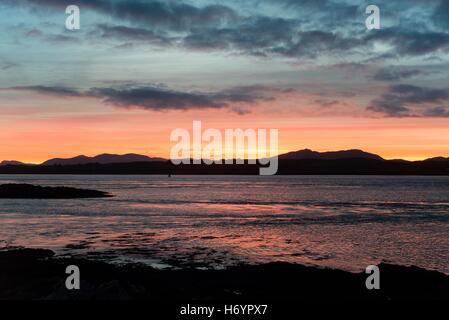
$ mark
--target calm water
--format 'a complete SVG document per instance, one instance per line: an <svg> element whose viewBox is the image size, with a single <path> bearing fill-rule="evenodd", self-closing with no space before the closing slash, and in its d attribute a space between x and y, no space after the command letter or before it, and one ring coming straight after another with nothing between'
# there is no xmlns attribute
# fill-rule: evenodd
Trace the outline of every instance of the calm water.
<svg viewBox="0 0 449 320"><path fill-rule="evenodd" d="M87 254L93 258L117 262L137 261L160 267L170 266L181 267L190 266L216 268L243 263L260 263L272 261L284 261L341 268L358 272L368 265L384 261L407 265L412 264L449 273L449 177L296 176L276 177L242 176L183 176L168 178L164 176L24 176L0 175L0 183L24 183L97 189L115 194L115 198L71 200L0 200L0 247L18 246L51 248L59 254Z"/></svg>

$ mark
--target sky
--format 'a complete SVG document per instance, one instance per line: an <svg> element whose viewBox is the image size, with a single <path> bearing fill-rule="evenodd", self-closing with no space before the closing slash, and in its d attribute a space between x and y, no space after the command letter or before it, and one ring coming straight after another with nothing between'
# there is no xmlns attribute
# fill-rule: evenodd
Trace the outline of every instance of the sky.
<svg viewBox="0 0 449 320"><path fill-rule="evenodd" d="M263 128L279 130L279 153L308 148L319 151L361 149L392 159L418 160L438 156L449 156L449 1L439 0L354 1L348 0L221 0L168 0L164 1L142 0L0 0L0 159L39 163L49 158L108 153L135 153L168 158L172 144L169 139L171 131L177 128L191 129L193 120L202 120L203 128L232 129ZM376 4L380 8L381 29L368 30L365 24L366 6ZM66 30L67 5L79 5L81 21L80 30Z"/></svg>

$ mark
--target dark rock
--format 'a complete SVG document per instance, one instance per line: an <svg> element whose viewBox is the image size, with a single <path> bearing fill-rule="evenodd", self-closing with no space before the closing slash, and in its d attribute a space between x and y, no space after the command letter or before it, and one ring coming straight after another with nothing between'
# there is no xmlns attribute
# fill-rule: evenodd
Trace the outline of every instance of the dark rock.
<svg viewBox="0 0 449 320"><path fill-rule="evenodd" d="M67 187L45 187L26 184L4 184L0 186L0 198L19 199L62 199L85 198L96 198L111 197L111 195L105 192L93 190L79 189Z"/></svg>

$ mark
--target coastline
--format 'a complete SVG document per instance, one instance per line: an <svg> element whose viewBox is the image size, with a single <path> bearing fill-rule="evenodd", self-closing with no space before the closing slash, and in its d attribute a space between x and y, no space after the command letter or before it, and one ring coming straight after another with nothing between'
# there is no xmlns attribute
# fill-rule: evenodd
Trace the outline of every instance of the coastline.
<svg viewBox="0 0 449 320"><path fill-rule="evenodd" d="M204 163L193 165L185 164L175 165L169 161L110 163L67 164L63 165L6 165L0 166L0 174L11 175L37 174L44 175L55 175L59 174L70 175L181 175L260 175L259 169L264 166L257 164L250 164L246 159L244 164L213 164L209 165ZM408 175L429 176L449 176L449 160L436 161L432 160L416 161L394 160L387 160L356 158L345 158L343 159L279 159L278 168L276 175L387 175L392 176L397 175L404 176Z"/></svg>
<svg viewBox="0 0 449 320"><path fill-rule="evenodd" d="M327 300L361 300L372 301L411 300L449 300L449 275L412 266L400 266L383 263L379 264L381 290L366 290L365 282L368 275L363 272L353 273L339 270L318 268L286 263L272 263L261 265L243 265L220 270L201 270L193 268L161 270L139 264L114 265L85 258L56 257L51 250L18 248L0 251L0 300L121 300L182 301L235 301L262 300L266 301ZM77 265L81 271L81 289L69 291L65 287L65 268L70 265Z"/></svg>

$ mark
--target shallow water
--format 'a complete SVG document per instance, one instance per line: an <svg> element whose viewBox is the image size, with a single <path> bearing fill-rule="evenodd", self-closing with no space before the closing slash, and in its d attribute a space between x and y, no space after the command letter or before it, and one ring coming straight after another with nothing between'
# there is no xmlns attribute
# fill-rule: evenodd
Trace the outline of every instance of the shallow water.
<svg viewBox="0 0 449 320"><path fill-rule="evenodd" d="M172 266L176 267L221 268L242 263L262 263L272 261L283 261L360 271L368 265L383 261L406 265L414 265L449 273L449 177L359 176L177 176L170 178L163 176L152 176L0 175L0 183L27 183L52 186L67 186L95 189L112 193L115 198L64 200L12 200L0 199L0 247L18 246L51 248L59 254L87 254L93 258L116 262L142 262L158 267Z"/></svg>

